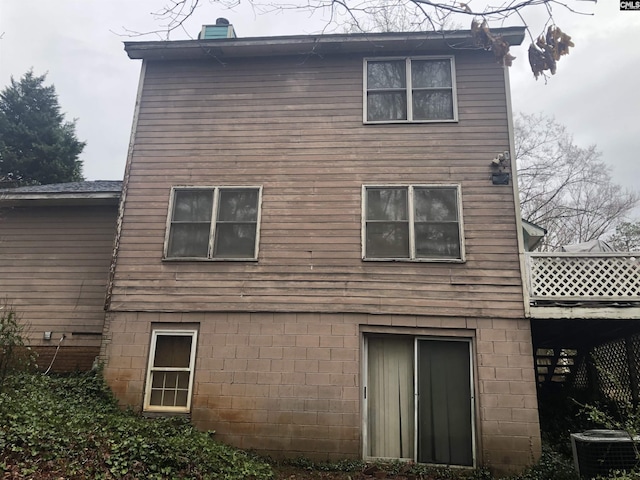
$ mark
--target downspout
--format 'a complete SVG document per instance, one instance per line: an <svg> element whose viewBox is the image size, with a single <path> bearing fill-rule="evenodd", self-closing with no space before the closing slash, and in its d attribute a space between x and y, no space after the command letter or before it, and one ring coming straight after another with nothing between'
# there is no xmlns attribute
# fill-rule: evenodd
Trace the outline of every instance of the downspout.
<svg viewBox="0 0 640 480"><path fill-rule="evenodd" d="M516 230L521 277L523 293L523 299L525 318L530 318L530 308L529 295L530 297L527 257L525 253L525 246L523 232L523 228L519 196L516 155L515 157L514 133L513 114L511 100L511 93L508 67L504 67L504 81L506 92L507 113L510 160L510 164L516 221Z"/></svg>

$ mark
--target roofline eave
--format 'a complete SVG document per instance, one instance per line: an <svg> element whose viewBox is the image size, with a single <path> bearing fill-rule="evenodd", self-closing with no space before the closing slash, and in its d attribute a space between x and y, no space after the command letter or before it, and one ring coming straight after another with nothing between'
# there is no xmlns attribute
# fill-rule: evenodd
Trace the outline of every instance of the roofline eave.
<svg viewBox="0 0 640 480"><path fill-rule="evenodd" d="M179 60L183 59L261 57L290 55L363 54L382 55L401 51L406 52L424 53L435 51L463 49L483 50L474 43L470 30L454 30L454 31L432 32L349 34L314 35L239 38L203 40L124 42L125 50L131 59L168 60ZM511 45L520 45L524 39L525 27L506 27L492 30L493 34L500 35Z"/></svg>
<svg viewBox="0 0 640 480"><path fill-rule="evenodd" d="M33 205L44 206L71 205L117 205L120 197L120 191L116 192L80 193L36 193L14 194L0 193L0 207L29 206Z"/></svg>

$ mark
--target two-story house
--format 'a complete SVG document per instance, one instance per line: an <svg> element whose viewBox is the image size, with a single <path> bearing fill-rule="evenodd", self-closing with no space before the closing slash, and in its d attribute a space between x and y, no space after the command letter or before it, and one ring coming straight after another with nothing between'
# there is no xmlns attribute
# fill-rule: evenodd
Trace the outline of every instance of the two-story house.
<svg viewBox="0 0 640 480"><path fill-rule="evenodd" d="M142 60L141 78L123 190L103 341L106 379L122 402L150 414L187 414L199 428L215 430L217 437L236 445L276 455L303 455L314 458L411 459L419 462L513 470L535 461L541 451L530 323L525 319L516 191L512 179L492 180L492 159L502 156L508 174L513 145L507 69L496 62L492 53L476 47L469 31L233 38L224 24L206 28L200 40L125 43L129 58ZM497 30L513 46L523 41L524 28Z"/></svg>

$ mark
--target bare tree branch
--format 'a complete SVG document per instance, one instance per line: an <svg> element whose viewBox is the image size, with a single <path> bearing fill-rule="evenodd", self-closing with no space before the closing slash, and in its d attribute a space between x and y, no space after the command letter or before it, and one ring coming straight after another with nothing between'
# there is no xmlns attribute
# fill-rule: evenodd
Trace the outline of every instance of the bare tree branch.
<svg viewBox="0 0 640 480"><path fill-rule="evenodd" d="M573 45L571 38L556 26L553 15L555 9L563 9L575 15L594 15L589 6L594 6L597 0L497 0L494 5L491 0L358 0L207 0L164 0L168 2L152 14L160 23L160 28L149 32L141 32L125 29L125 36L138 36L154 34L168 40L175 30L185 30L184 25L197 9L207 3L228 9L249 3L259 15L287 11L308 11L311 15L319 13L328 19L323 31L339 28L351 32L432 30L436 31L457 26L456 21L471 17L475 25L479 25L481 31L479 47L494 51L497 61L508 66L513 58L508 51L509 46L499 35L493 36L490 31L490 23L504 24L510 17L515 16L526 26L531 40L529 51L529 62L535 77L543 76L547 80L547 71L555 75L557 62ZM536 25L527 23L526 14L536 10L545 12L542 24Z"/></svg>
<svg viewBox="0 0 640 480"><path fill-rule="evenodd" d="M640 202L639 193L625 190L612 181L609 167L601 160L601 155L594 145L584 148L574 145L572 137L563 126L556 123L553 119L540 115L520 115L515 117L515 152L518 165L518 180L520 192L520 201L523 218L549 230L542 249L553 250L563 245L597 239L611 233L631 212Z"/></svg>

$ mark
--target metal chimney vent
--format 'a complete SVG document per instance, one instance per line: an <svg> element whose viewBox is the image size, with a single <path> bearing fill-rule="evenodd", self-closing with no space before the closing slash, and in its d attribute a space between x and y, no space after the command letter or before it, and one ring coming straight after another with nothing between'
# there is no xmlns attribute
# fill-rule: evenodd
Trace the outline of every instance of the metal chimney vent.
<svg viewBox="0 0 640 480"><path fill-rule="evenodd" d="M238 38L237 37L232 25L230 24L228 19L222 17L217 19L215 25L203 25L202 29L198 37L198 39L208 40L215 39Z"/></svg>

